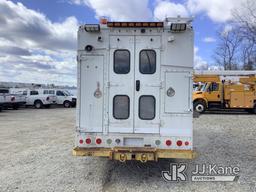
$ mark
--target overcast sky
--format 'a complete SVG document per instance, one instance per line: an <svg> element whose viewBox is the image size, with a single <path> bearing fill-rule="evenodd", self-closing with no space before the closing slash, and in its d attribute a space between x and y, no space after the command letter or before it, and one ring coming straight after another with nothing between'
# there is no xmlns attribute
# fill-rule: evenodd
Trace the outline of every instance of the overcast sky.
<svg viewBox="0 0 256 192"><path fill-rule="evenodd" d="M195 68L201 68L214 65L212 57L216 44L216 32L218 29L228 27L228 23L232 20L232 10L239 7L244 0L142 0L37 0L16 0L10 1L4 0L0 0L0 81L8 81L63 84L76 85L76 34L79 24L86 23L98 23L99 16L106 16L114 21L128 21L137 20L151 21L162 20L166 17L181 15L182 16L194 16L195 42Z"/></svg>

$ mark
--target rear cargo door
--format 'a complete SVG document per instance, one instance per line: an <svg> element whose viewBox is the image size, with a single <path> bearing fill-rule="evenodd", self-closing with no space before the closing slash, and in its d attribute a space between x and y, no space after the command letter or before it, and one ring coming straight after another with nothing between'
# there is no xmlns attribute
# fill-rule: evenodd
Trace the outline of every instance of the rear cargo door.
<svg viewBox="0 0 256 192"><path fill-rule="evenodd" d="M133 111L134 111L133 105L134 101L134 36L127 36L122 35L118 36L110 36L110 52L109 83L109 132L124 133L132 133L134 128L133 119L134 115Z"/></svg>
<svg viewBox="0 0 256 192"><path fill-rule="evenodd" d="M159 133L160 123L159 110L160 112L160 89L161 85L160 74L160 54L161 36L135 36L135 78L134 83L135 87L134 100L134 133Z"/></svg>
<svg viewBox="0 0 256 192"><path fill-rule="evenodd" d="M81 74L80 80L81 84L80 83L81 88L80 97L81 98L80 103L80 127L87 132L102 132L103 120L103 112L102 114L103 108L103 71L104 55L88 55L82 59L80 68Z"/></svg>

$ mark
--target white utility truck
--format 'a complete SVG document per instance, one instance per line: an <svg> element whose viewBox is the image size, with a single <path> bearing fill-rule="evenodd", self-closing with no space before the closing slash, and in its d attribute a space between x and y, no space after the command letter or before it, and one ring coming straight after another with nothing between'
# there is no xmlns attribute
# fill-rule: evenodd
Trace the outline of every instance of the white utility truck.
<svg viewBox="0 0 256 192"><path fill-rule="evenodd" d="M21 94L15 94L11 93L10 89L8 88L0 88L0 95L2 99L0 100L4 100L2 102L2 108L8 109L9 108L15 109L17 110L20 106L25 105L26 101L25 97Z"/></svg>
<svg viewBox="0 0 256 192"><path fill-rule="evenodd" d="M193 86L192 81L194 37L191 18L168 18L163 22L110 22L104 21L99 24L86 24L79 27L78 36L78 95L75 146L73 154L79 156L98 156L120 161L133 160L138 160L142 162L151 161L156 161L160 158L181 158L190 159L194 158L192 120L193 116L192 93Z"/></svg>

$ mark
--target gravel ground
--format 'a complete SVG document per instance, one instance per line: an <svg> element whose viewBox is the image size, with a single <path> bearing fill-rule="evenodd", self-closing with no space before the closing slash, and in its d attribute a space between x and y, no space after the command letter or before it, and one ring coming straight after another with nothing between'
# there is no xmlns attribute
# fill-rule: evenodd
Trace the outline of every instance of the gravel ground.
<svg viewBox="0 0 256 192"><path fill-rule="evenodd" d="M194 120L194 145L199 153L199 157L193 161L173 160L162 160L157 163L150 162L145 164L133 162L123 163L115 162L100 158L84 157L72 157L71 150L73 146L75 113L75 109L67 109L58 108L54 109L44 109L40 110L30 109L13 110L5 111L0 113L0 192L27 191L80 191L123 191L127 192L148 191L233 191L256 191L256 139L256 116L247 114L205 114ZM161 171L169 169L169 162L183 162L188 163L190 169L197 164L209 163L213 164L239 166L240 168L239 179L235 182L192 182L190 181L177 183L165 182L161 177Z"/></svg>

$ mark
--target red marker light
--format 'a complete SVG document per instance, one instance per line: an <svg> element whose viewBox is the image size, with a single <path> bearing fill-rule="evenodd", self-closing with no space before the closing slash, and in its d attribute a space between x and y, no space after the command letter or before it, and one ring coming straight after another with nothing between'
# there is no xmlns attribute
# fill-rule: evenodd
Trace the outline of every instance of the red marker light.
<svg viewBox="0 0 256 192"><path fill-rule="evenodd" d="M188 146L189 144L188 140L187 142L186 140L185 145Z"/></svg>
<svg viewBox="0 0 256 192"><path fill-rule="evenodd" d="M83 140L81 138L79 141L80 144L83 144Z"/></svg>
<svg viewBox="0 0 256 192"><path fill-rule="evenodd" d="M171 140L166 140L166 145L169 146L172 144Z"/></svg>
<svg viewBox="0 0 256 192"><path fill-rule="evenodd" d="M177 146L181 146L182 145L182 141L180 140L179 140L176 142Z"/></svg>
<svg viewBox="0 0 256 192"><path fill-rule="evenodd" d="M103 141L99 138L96 139L96 144L101 144L102 142Z"/></svg>
<svg viewBox="0 0 256 192"><path fill-rule="evenodd" d="M85 140L86 144L91 144L91 140L92 139L88 138Z"/></svg>

